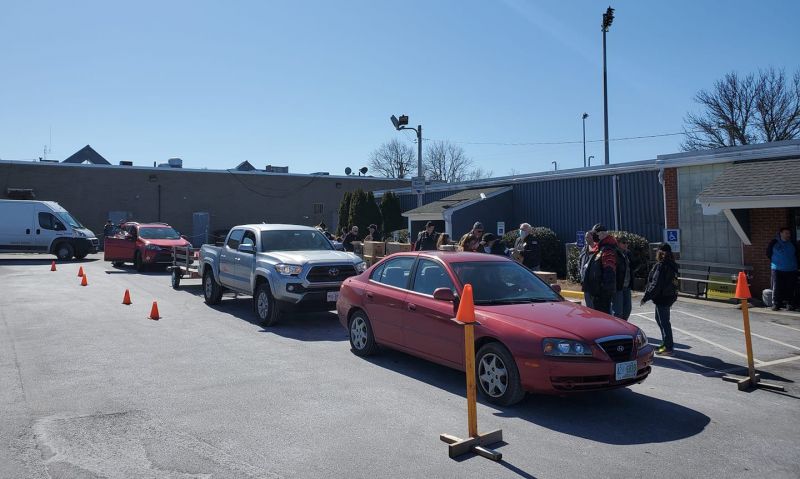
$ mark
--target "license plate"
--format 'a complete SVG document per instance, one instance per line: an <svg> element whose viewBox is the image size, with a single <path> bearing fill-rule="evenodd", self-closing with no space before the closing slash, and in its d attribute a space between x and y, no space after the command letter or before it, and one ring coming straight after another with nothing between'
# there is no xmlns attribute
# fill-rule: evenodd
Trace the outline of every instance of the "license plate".
<svg viewBox="0 0 800 479"><path fill-rule="evenodd" d="M627 362L616 363L616 380L618 381L633 378L635 377L638 368L637 361L627 361Z"/></svg>
<svg viewBox="0 0 800 479"><path fill-rule="evenodd" d="M339 292L327 292L327 302L335 302L337 301L339 296Z"/></svg>

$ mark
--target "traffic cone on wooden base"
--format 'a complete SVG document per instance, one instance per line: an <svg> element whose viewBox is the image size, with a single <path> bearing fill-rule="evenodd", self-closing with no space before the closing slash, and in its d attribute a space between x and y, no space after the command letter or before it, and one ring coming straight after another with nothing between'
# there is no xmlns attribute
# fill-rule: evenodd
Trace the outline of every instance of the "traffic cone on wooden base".
<svg viewBox="0 0 800 479"><path fill-rule="evenodd" d="M124 295L122 303L124 305L131 305L132 303L130 298L130 294L128 289L126 289Z"/></svg>
<svg viewBox="0 0 800 479"><path fill-rule="evenodd" d="M83 286L88 286L87 276L84 274L82 277L82 279L80 285Z"/></svg>
<svg viewBox="0 0 800 479"><path fill-rule="evenodd" d="M150 314L149 319L154 320L159 320L160 318L157 303L157 301L153 301Z"/></svg>
<svg viewBox="0 0 800 479"><path fill-rule="evenodd" d="M83 277L84 276L84 272L82 266L79 269L77 276L79 277Z"/></svg>
<svg viewBox="0 0 800 479"><path fill-rule="evenodd" d="M53 260L51 264L51 268L50 271L57 271L56 266L56 264L54 260Z"/></svg>

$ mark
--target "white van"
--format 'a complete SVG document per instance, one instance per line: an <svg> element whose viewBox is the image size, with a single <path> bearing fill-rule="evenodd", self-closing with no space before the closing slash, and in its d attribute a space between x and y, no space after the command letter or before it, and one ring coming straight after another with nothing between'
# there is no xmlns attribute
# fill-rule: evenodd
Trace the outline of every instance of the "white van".
<svg viewBox="0 0 800 479"><path fill-rule="evenodd" d="M97 252L99 242L94 233L87 229L56 202L23 200L0 200L0 253L16 252L21 253L47 253L56 255L61 261L73 258L82 259L88 254Z"/></svg>

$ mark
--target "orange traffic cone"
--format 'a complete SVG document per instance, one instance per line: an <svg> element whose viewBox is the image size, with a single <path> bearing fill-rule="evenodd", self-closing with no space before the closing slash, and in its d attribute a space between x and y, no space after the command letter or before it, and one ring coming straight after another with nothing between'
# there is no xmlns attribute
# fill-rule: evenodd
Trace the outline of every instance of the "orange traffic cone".
<svg viewBox="0 0 800 479"><path fill-rule="evenodd" d="M126 289L124 295L122 303L124 305L131 305L132 303L130 298L130 294L128 289Z"/></svg>
<svg viewBox="0 0 800 479"><path fill-rule="evenodd" d="M749 288L746 275L743 271L739 273L736 286L735 297L738 299L749 299L752 297Z"/></svg>
<svg viewBox="0 0 800 479"><path fill-rule="evenodd" d="M467 284L463 287L462 295L456 317L457 321L464 323L473 323L476 321L473 297L473 290L471 284Z"/></svg>
<svg viewBox="0 0 800 479"><path fill-rule="evenodd" d="M157 303L156 301L153 301L150 314L149 319L154 320L159 320L160 318Z"/></svg>
<svg viewBox="0 0 800 479"><path fill-rule="evenodd" d="M54 260L53 260L51 264L51 268L50 271L57 271L56 266L56 264Z"/></svg>
<svg viewBox="0 0 800 479"><path fill-rule="evenodd" d="M83 286L88 286L87 276L84 274L82 277L82 279L80 285Z"/></svg>
<svg viewBox="0 0 800 479"><path fill-rule="evenodd" d="M77 276L79 277L83 277L84 276L84 272L82 266L79 269Z"/></svg>

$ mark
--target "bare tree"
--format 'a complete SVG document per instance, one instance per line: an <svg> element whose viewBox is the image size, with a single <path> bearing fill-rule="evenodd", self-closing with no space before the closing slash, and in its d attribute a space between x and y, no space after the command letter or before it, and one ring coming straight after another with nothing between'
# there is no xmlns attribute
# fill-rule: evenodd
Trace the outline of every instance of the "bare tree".
<svg viewBox="0 0 800 479"><path fill-rule="evenodd" d="M416 152L411 146L396 139L392 140L382 145L371 154L369 162L370 170L373 172L388 178L404 178L409 177L411 172L416 164Z"/></svg>
<svg viewBox="0 0 800 479"><path fill-rule="evenodd" d="M429 179L434 180L442 181L450 183L490 177L492 173L491 171L486 171L481 168L473 168L474 164L472 160L467 157L463 148L449 141L431 141L427 146L424 159L424 163L426 175Z"/></svg>
<svg viewBox="0 0 800 479"><path fill-rule="evenodd" d="M800 136L800 70L795 74L791 83L787 83L785 73L771 68L765 71L760 71L757 77L752 74L742 77L734 72L726 74L724 78L716 82L711 90L701 90L695 97L695 101L701 105L703 111L697 114L689 113L685 120L684 130L686 137L682 147L685 151L791 139Z"/></svg>

